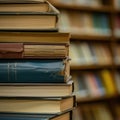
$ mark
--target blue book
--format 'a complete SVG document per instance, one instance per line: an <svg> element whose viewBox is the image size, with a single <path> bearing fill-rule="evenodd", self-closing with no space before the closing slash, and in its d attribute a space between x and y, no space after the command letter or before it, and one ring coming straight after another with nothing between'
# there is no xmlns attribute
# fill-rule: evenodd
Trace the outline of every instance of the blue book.
<svg viewBox="0 0 120 120"><path fill-rule="evenodd" d="M29 60L25 59L27 60L0 60L0 83L63 83L67 81L69 76L69 69L67 66L67 61L66 63L62 60Z"/></svg>
<svg viewBox="0 0 120 120"><path fill-rule="evenodd" d="M32 115L18 114L0 114L0 120L71 120L71 112L65 112L67 113L55 114L46 114L36 115Z"/></svg>

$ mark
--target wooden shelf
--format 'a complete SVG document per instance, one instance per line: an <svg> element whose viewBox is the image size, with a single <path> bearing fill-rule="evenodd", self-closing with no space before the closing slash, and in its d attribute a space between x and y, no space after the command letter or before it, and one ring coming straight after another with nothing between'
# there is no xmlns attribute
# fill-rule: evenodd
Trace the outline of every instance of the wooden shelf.
<svg viewBox="0 0 120 120"><path fill-rule="evenodd" d="M120 37L116 37L115 35L115 40L120 41Z"/></svg>
<svg viewBox="0 0 120 120"><path fill-rule="evenodd" d="M100 12L105 12L110 13L112 9L110 6L102 6L98 7L94 6L96 7L89 6L85 6L72 4L65 4L56 2L52 4L58 8L63 9L77 10L84 11Z"/></svg>
<svg viewBox="0 0 120 120"><path fill-rule="evenodd" d="M105 68L106 69L111 69L112 67L112 65L83 65L85 66L77 65L71 65L71 70L88 70L101 69Z"/></svg>
<svg viewBox="0 0 120 120"><path fill-rule="evenodd" d="M118 64L114 65L118 68L120 68L120 64Z"/></svg>
<svg viewBox="0 0 120 120"><path fill-rule="evenodd" d="M85 98L79 98L77 101L78 103L91 102L103 101L113 99L119 98L120 96L120 95L116 94L117 95L105 96L95 97L91 97L87 98L89 97Z"/></svg>
<svg viewBox="0 0 120 120"><path fill-rule="evenodd" d="M101 36L97 35L99 36L94 35L96 36L90 35L81 35L77 34L79 35L75 34L77 35L71 33L71 39L85 40L95 40L106 41L110 41L111 40L111 36L102 36L100 35Z"/></svg>
<svg viewBox="0 0 120 120"><path fill-rule="evenodd" d="M120 13L120 9L115 9L115 12Z"/></svg>

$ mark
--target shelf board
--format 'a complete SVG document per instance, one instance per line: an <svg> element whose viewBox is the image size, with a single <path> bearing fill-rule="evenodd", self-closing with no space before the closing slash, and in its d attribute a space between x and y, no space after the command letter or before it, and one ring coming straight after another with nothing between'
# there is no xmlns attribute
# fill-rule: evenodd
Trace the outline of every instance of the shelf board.
<svg viewBox="0 0 120 120"><path fill-rule="evenodd" d="M92 35L79 35L75 34L77 35L71 33L71 39L75 39L80 40L78 39L83 40L95 40L106 41L110 41L111 40L111 36L107 36L95 35L96 36Z"/></svg>
<svg viewBox="0 0 120 120"><path fill-rule="evenodd" d="M120 68L120 64L118 64L114 65L118 68Z"/></svg>
<svg viewBox="0 0 120 120"><path fill-rule="evenodd" d="M109 6L99 6L101 7L94 6L96 7L88 6L79 5L67 4L55 2L53 2L53 5L58 8L61 9L66 9L75 10L88 11L101 12L105 12L110 13L111 11L111 7ZM51 1L51 3L52 3L52 2Z"/></svg>
<svg viewBox="0 0 120 120"><path fill-rule="evenodd" d="M115 35L115 39L118 41L120 41L120 37L116 37Z"/></svg>
<svg viewBox="0 0 120 120"><path fill-rule="evenodd" d="M115 12L120 13L120 9L115 9Z"/></svg>
<svg viewBox="0 0 120 120"><path fill-rule="evenodd" d="M109 68L112 68L112 65L82 65L84 66L78 65L71 65L71 70L87 70L91 69L89 70L94 69L98 69L107 68L105 69Z"/></svg>
<svg viewBox="0 0 120 120"><path fill-rule="evenodd" d="M79 103L88 102L90 102L103 101L104 100L115 99L119 97L120 97L120 95L116 94L116 95L107 96L93 97L89 98L91 97L84 98L80 98L76 101Z"/></svg>

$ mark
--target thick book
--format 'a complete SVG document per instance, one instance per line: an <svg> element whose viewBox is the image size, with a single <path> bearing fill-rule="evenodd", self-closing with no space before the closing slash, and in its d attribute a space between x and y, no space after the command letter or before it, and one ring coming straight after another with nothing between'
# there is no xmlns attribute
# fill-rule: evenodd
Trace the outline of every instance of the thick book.
<svg viewBox="0 0 120 120"><path fill-rule="evenodd" d="M62 98L63 97L55 98L1 98L0 101L0 113L16 113L33 114L55 114L67 111L71 109L75 106L75 97L73 96L68 97Z"/></svg>
<svg viewBox="0 0 120 120"><path fill-rule="evenodd" d="M36 115L32 114L34 115L20 114L10 114L4 113L6 114L0 114L0 119L3 120L24 120L22 119L27 120L71 120L72 112L64 112L66 113L54 114L42 114Z"/></svg>
<svg viewBox="0 0 120 120"><path fill-rule="evenodd" d="M25 85L25 83L21 84L13 83L9 84L11 83L0 83L0 97L63 97L72 95L73 89L74 89L72 80L66 83L55 83L57 84L53 83L55 84L49 83L51 84L44 83L46 84L42 83L36 83L38 84L33 83L35 84L31 83L33 84L28 83L30 84L26 83Z"/></svg>
<svg viewBox="0 0 120 120"><path fill-rule="evenodd" d="M12 42L21 43L19 42L29 43L31 42L39 44L41 43L41 44L45 43L43 44L69 44L70 34L68 33L52 32L27 32L23 31L19 32L13 31L6 32L0 31L0 42L9 42L14 43Z"/></svg>
<svg viewBox="0 0 120 120"><path fill-rule="evenodd" d="M10 59L14 58L12 59L19 58L29 58L33 59L34 58L49 59L52 58L50 59L54 58L52 59L59 58L67 58L68 56L69 47L68 45L64 45L48 44L43 44L27 43L0 43L0 59Z"/></svg>
<svg viewBox="0 0 120 120"><path fill-rule="evenodd" d="M4 58L2 59L11 58L9 59L14 58L22 58L23 56L23 54L24 48L22 43L0 43L0 59Z"/></svg>
<svg viewBox="0 0 120 120"><path fill-rule="evenodd" d="M100 73L100 75L102 79L104 86L106 90L107 95L114 95L118 92L117 91L116 89L117 89L115 85L114 78L111 72L112 71L106 70L102 70Z"/></svg>
<svg viewBox="0 0 120 120"><path fill-rule="evenodd" d="M59 59L53 59L49 60L45 59L41 60L42 59L32 59L34 60L27 59L17 60L12 59L14 60L0 60L0 74L1 78L0 79L0 83L62 83L66 82L70 79L69 72L70 68L69 67L69 61L67 59L63 60Z"/></svg>
<svg viewBox="0 0 120 120"><path fill-rule="evenodd" d="M34 30L37 31L58 31L57 25L59 12L56 8L49 3L48 3L50 7L50 10L47 12L43 12L39 11L35 12L33 11L34 12L29 11L21 12L1 12L0 10L0 30L19 30L17 31L21 30L34 31Z"/></svg>
<svg viewBox="0 0 120 120"><path fill-rule="evenodd" d="M45 2L39 1L40 2L34 1L24 1L22 0L21 2L13 1L8 2L10 1L6 2L8 1L0 1L0 12L39 12L37 11L42 12L49 12L51 8L50 7L48 3L49 2Z"/></svg>

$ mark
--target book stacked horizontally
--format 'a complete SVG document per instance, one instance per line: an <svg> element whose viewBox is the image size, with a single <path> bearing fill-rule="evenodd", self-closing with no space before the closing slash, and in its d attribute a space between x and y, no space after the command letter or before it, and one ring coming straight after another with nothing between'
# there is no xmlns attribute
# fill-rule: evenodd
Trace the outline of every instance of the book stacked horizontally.
<svg viewBox="0 0 120 120"><path fill-rule="evenodd" d="M71 116L72 110L75 104L75 99L72 95L73 89L73 83L70 77L69 54L69 37L70 37L68 33L62 33L58 32L57 25L58 17L59 13L49 2L42 0L33 0L35 1L28 0L24 0L19 1L15 0L10 1L6 0L0 0L0 120L8 120L6 119L14 120L70 120Z"/></svg>

